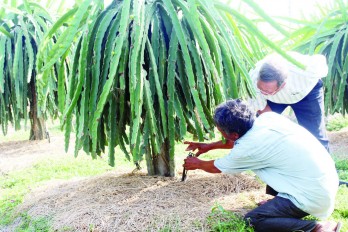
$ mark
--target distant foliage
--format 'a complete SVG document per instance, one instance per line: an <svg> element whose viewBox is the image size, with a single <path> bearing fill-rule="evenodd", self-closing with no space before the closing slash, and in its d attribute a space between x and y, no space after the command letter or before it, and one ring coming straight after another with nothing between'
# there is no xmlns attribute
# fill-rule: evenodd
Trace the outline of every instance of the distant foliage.
<svg viewBox="0 0 348 232"><path fill-rule="evenodd" d="M1 17L0 24L0 123L4 136L7 132L8 123L13 123L16 130L20 129L21 125L20 123L23 118L26 124L29 117L33 126L33 121L38 117L45 118L48 114L52 117L57 116L56 97L56 84L52 81L51 88L45 90L46 104L40 112L37 107L36 78L38 73L36 67L37 54L39 45L44 35L52 25L52 20L50 15L44 8L37 4L24 1L24 3L15 8L5 5L0 10ZM52 79L56 78L56 70L60 68L55 64L54 69L51 69L49 75Z"/></svg>
<svg viewBox="0 0 348 232"><path fill-rule="evenodd" d="M292 34L291 38L294 43L292 47L300 52L312 54L317 53L324 54L327 58L329 69L329 73L327 77L323 79L325 86L325 105L326 113L332 114L336 112L346 114L348 107L348 23L348 1L336 0L332 6L328 6L321 9L322 13L322 17L317 19L313 19L310 21L298 21L298 23L303 26Z"/></svg>

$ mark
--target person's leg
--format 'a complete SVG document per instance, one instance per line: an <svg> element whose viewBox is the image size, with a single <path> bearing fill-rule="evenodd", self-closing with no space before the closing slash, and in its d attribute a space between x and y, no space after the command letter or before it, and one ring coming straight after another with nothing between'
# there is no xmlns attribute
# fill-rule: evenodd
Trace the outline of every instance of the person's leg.
<svg viewBox="0 0 348 232"><path fill-rule="evenodd" d="M320 79L317 84L306 97L299 102L291 105L291 106L294 111L296 117L299 124L304 127L314 135L329 152L329 143L326 131L325 123L324 108L324 104L323 85Z"/></svg>
<svg viewBox="0 0 348 232"><path fill-rule="evenodd" d="M316 226L316 221L304 220L300 219L308 215L308 213L304 212L295 206L290 200L278 196L273 199L262 205L256 208L245 215L244 219L248 222L254 227L256 232L266 232L275 231L280 232L301 231L308 232L313 230Z"/></svg>

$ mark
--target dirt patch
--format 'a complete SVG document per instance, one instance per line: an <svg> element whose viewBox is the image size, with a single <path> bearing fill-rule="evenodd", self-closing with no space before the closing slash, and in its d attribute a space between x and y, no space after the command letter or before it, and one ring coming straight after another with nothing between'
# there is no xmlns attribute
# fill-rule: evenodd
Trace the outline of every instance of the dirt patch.
<svg viewBox="0 0 348 232"><path fill-rule="evenodd" d="M35 141L14 141L2 143L0 145L0 173L5 173L9 172L13 170L17 170L32 166L36 162L41 159L52 157L56 157L58 155L64 155L64 145L61 140L62 139L52 138L53 142L49 143L47 140Z"/></svg>
<svg viewBox="0 0 348 232"><path fill-rule="evenodd" d="M149 177L144 174L126 175L115 175L112 171L101 176L79 180L72 180L64 183L44 187L36 190L30 194L18 210L23 211L28 211L31 216L44 216L53 218L53 226L55 230L65 228L69 231L88 231L92 226L95 231L158 231L169 225L173 231L207 231L207 226L204 222L215 202L223 202L224 208L242 213L251 208L255 207L255 202L261 200L263 196L261 192L262 185L252 176L243 174L234 176L221 174L217 175L209 174L199 171L189 172L189 179L185 182L181 182L179 178ZM243 201L240 200L240 192L243 192Z"/></svg>
<svg viewBox="0 0 348 232"><path fill-rule="evenodd" d="M59 135L55 135L50 137L50 143L48 140L32 141L27 140L23 141L13 141L0 143L0 174L10 172L10 171L22 169L31 166L40 160L45 158L61 156L66 154L65 152L64 137Z"/></svg>
<svg viewBox="0 0 348 232"><path fill-rule="evenodd" d="M340 158L344 159L348 159L348 128L343 128L342 130L333 132L328 132L328 134L330 145L331 153Z"/></svg>

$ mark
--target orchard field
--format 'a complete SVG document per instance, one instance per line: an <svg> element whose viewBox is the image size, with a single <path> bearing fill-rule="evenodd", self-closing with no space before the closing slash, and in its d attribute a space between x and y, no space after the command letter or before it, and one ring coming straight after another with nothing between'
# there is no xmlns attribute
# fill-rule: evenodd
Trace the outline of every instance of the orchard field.
<svg viewBox="0 0 348 232"><path fill-rule="evenodd" d="M333 157L341 180L348 180L348 87L348 2L343 0L317 1L316 14L307 12L303 15L273 16L266 9L267 4L252 0L233 1L227 0L94 0L56 1L2 0L0 6L0 232L27 231L223 231L253 231L241 218L260 201L270 197L264 194L265 185L251 172L244 172L238 175L213 175L198 171L189 171L187 181L181 182L183 160L187 155L183 142L187 140L204 141L221 139L221 134L216 130L212 116L217 105L229 99L249 99L257 96L249 72L266 55L276 52L298 68L307 68L286 52L293 51L309 55L320 54L326 57L329 72L323 80L325 112ZM348 190L346 186L340 186L332 219L344 222L343 231L348 231ZM224 155L226 151L218 150L202 155L202 159L213 159ZM295 5L288 1L290 11Z"/></svg>

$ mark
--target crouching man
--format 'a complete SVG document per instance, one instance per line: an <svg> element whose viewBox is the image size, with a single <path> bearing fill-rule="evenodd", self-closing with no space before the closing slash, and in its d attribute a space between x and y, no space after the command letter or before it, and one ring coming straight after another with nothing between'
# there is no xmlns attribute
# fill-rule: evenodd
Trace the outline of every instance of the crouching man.
<svg viewBox="0 0 348 232"><path fill-rule="evenodd" d="M338 178L334 162L327 151L314 136L305 129L282 116L272 112L265 113L256 118L246 103L238 99L228 101L219 105L215 111L214 120L218 129L226 139L227 143L217 142L209 144L205 143L187 142L188 146L187 150L197 151L198 155L213 149L230 148L229 154L216 160L205 161L195 157L189 157L185 160L184 167L188 170L200 169L212 173L226 173L233 174L248 170L255 172L265 183L273 188L278 193L275 197L245 215L245 220L251 224L257 232L281 232L285 231L328 232L338 232L342 224L329 221L318 222L313 220L302 220L304 216L311 215L323 219L331 215L334 209L335 198L338 187Z"/></svg>

